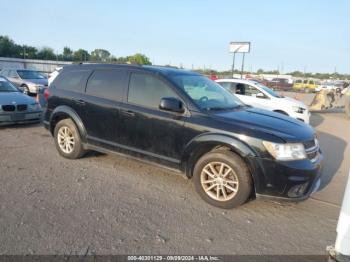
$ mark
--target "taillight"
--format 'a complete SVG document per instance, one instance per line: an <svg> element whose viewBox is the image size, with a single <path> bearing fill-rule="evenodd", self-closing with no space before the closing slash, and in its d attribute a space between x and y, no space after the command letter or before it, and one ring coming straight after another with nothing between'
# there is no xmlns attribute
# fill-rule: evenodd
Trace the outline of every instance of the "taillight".
<svg viewBox="0 0 350 262"><path fill-rule="evenodd" d="M45 89L43 94L45 99L48 100L49 95L50 93L49 92L49 88L47 88Z"/></svg>

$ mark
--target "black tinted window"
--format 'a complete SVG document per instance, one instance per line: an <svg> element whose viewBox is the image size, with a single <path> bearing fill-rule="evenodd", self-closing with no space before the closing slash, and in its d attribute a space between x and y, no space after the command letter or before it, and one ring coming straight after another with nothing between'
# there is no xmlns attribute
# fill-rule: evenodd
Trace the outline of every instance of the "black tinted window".
<svg viewBox="0 0 350 262"><path fill-rule="evenodd" d="M87 86L86 93L90 95L121 101L122 100L123 92L124 78L126 75L126 71L124 70L112 69L114 70L96 70L89 79Z"/></svg>
<svg viewBox="0 0 350 262"><path fill-rule="evenodd" d="M135 104L154 108L158 108L160 103L161 98L168 97L178 97L175 93L171 88L158 78L146 74L138 73L132 73L131 76L129 85L128 102Z"/></svg>
<svg viewBox="0 0 350 262"><path fill-rule="evenodd" d="M89 75L90 75L91 71L87 70L80 70L76 71L68 71L64 72L64 71L60 74L58 76L53 83L53 85L57 88L66 90L70 91L81 92L85 89L85 84Z"/></svg>

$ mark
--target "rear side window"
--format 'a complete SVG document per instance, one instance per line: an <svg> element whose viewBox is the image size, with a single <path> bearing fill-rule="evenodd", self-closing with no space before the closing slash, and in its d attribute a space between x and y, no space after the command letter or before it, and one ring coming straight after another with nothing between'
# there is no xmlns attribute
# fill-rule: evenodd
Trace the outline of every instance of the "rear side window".
<svg viewBox="0 0 350 262"><path fill-rule="evenodd" d="M8 76L12 78L13 78L17 77L17 74L15 70L10 70Z"/></svg>
<svg viewBox="0 0 350 262"><path fill-rule="evenodd" d="M111 70L96 70L91 76L88 81L86 92L87 94L92 95L98 97L106 98L118 101L122 101L124 86L124 82L126 75L126 70L113 69Z"/></svg>
<svg viewBox="0 0 350 262"><path fill-rule="evenodd" d="M78 92L82 92L85 90L85 86L87 79L91 73L91 71L89 70L77 70L75 71L64 71L60 74L57 77L54 81L53 84L56 88L65 90L70 91Z"/></svg>
<svg viewBox="0 0 350 262"><path fill-rule="evenodd" d="M150 75L139 73L132 73L130 78L128 94L128 102L134 104L152 108L158 108L160 103L161 98L168 97L179 97L175 93L169 86L159 79Z"/></svg>

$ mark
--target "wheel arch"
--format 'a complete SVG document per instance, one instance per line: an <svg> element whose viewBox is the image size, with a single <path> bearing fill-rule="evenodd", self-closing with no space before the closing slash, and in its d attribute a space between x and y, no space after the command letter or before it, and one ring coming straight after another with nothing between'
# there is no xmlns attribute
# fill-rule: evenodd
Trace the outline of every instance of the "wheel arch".
<svg viewBox="0 0 350 262"><path fill-rule="evenodd" d="M250 171L250 165L247 157L257 157L257 152L245 143L238 139L227 135L221 134L213 134L203 134L195 138L189 142L187 146L181 159L181 167L184 172L188 178L192 177L193 170L196 163L198 159L206 153L214 150L220 148L224 148L233 152L240 156L247 165ZM254 174L251 174L254 181Z"/></svg>
<svg viewBox="0 0 350 262"><path fill-rule="evenodd" d="M86 140L86 135L87 135L85 127L81 119L77 113L76 114L75 110L67 106L63 105L64 106L59 106L55 108L50 117L50 131L52 135L54 134L54 130L57 123L62 120L65 119L70 118L76 125L78 129L81 138L84 143Z"/></svg>

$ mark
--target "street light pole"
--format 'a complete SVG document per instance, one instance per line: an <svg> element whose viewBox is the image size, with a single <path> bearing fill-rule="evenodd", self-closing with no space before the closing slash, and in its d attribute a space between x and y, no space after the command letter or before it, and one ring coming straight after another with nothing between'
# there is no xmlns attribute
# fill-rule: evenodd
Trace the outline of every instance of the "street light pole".
<svg viewBox="0 0 350 262"><path fill-rule="evenodd" d="M243 53L242 63L241 74L241 80L243 77L244 63L245 59L245 53Z"/></svg>
<svg viewBox="0 0 350 262"><path fill-rule="evenodd" d="M231 74L233 79L234 73L235 59L236 52L234 52L233 55L232 69L232 73Z"/></svg>

